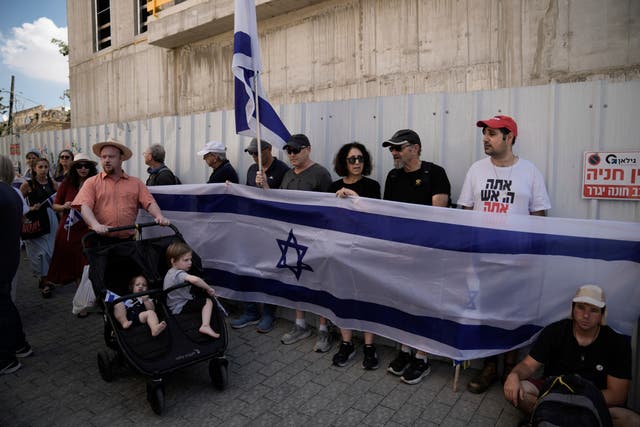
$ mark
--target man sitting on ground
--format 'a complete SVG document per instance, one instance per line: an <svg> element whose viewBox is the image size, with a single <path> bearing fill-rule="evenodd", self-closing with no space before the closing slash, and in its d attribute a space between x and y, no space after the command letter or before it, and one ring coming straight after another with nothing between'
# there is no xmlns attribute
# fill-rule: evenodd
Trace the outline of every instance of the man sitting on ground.
<svg viewBox="0 0 640 427"><path fill-rule="evenodd" d="M530 378L538 369L544 366L544 378L567 374L577 374L595 384L601 391L611 414L614 426L640 426L640 416L624 408L631 379L631 350L629 342L622 336L609 327L604 325L606 304L605 295L600 287L593 285L585 285L580 287L572 301L571 318L558 321L544 328L530 352L511 372L507 377L504 386L505 398L528 415L532 412L541 390L544 379Z"/></svg>

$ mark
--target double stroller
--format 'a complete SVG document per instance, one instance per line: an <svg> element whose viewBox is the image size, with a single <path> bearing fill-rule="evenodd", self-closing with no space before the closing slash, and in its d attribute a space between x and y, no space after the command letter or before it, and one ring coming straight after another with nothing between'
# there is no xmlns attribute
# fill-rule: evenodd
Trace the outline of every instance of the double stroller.
<svg viewBox="0 0 640 427"><path fill-rule="evenodd" d="M89 275L97 301L104 310L104 339L108 349L97 354L99 372L103 380L109 382L125 367L131 367L149 378L147 385L147 398L154 412L160 415L164 409L164 391L163 378L168 374L196 363L208 361L211 383L221 391L226 387L228 379L228 362L223 355L229 343L223 311L214 299L211 327L221 334L217 340L200 333L201 313L172 314L166 304L166 295L173 290L192 285L184 283L163 291L163 281L168 268L165 258L166 249L173 242L185 242L176 226L163 227L161 236L142 239L142 232L147 227L160 227L154 222L123 227L111 228L109 232L134 229L138 232L137 240L119 241L90 232L83 239L83 248L90 265ZM146 294L155 301L155 310L159 318L167 323L166 329L154 338L146 325L135 325L124 330L114 315L114 305ZM146 277L149 287L147 291L132 294L128 287L131 278L141 274ZM192 268L189 273L202 277L202 265L200 257L194 252ZM106 303L105 296L118 296ZM201 291L193 287L192 292Z"/></svg>

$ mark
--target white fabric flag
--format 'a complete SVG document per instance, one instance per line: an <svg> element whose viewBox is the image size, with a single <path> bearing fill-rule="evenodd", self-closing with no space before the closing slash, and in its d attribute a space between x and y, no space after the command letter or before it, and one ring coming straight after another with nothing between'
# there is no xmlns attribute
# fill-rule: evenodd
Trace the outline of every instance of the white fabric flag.
<svg viewBox="0 0 640 427"><path fill-rule="evenodd" d="M369 331L429 352L460 360L487 356L530 343L542 327L570 315L571 299L578 287L589 282L603 287L608 299L608 324L623 334L630 335L640 313L640 224L634 223L488 214L481 212L432 207L361 198L340 199L331 194L285 190L265 190L233 184L201 184L177 187L150 188L164 213L178 228L202 260L206 278L221 297L270 303L310 311L327 317L341 327Z"/></svg>

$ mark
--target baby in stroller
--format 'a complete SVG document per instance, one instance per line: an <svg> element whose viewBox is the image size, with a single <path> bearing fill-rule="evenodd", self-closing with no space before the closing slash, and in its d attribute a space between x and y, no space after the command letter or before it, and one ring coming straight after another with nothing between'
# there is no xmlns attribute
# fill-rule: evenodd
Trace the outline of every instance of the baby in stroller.
<svg viewBox="0 0 640 427"><path fill-rule="evenodd" d="M120 323L123 329L127 329L133 325L146 323L149 327L152 336L157 336L165 329L167 325L165 321L160 322L155 311L155 305L148 295L144 295L125 302L120 302L114 305L114 316ZM143 275L139 275L132 278L129 284L129 288L132 293L146 292L148 289L148 283L146 279Z"/></svg>
<svg viewBox="0 0 640 427"><path fill-rule="evenodd" d="M175 242L168 246L166 252L166 258L167 262L171 267L165 275L163 287L165 291L173 286L187 282L197 287L202 289L210 296L215 296L215 291L204 280L197 276L186 273L192 267L192 250L188 245L182 242ZM200 295L193 295L191 292L191 287L182 287L168 293L166 301L169 309L173 314L179 314L185 312L191 312L200 311L201 315L202 323L199 329L200 333L216 338L221 336L211 328L211 318L213 307L213 303L211 299Z"/></svg>

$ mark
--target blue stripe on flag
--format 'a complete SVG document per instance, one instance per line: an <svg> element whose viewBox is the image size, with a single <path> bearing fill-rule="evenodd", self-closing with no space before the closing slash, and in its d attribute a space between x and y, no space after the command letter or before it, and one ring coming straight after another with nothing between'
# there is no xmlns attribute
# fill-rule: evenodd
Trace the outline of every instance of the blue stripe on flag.
<svg viewBox="0 0 640 427"><path fill-rule="evenodd" d="M251 41L251 37L247 33L238 31L234 35L234 54L242 54L250 57L252 56Z"/></svg>
<svg viewBox="0 0 640 427"><path fill-rule="evenodd" d="M301 302L321 306L331 310L337 317L345 319L356 319L376 323L381 323L391 327L440 342L460 350L489 349L497 349L510 348L527 341L543 327L535 325L524 325L512 330L485 325L467 325L436 317L414 315L389 306L350 299L340 299L324 291L313 290L305 287L292 285L275 280L235 274L217 269L204 269L210 283L224 283L224 287L240 292L257 292L287 299L293 302Z"/></svg>
<svg viewBox="0 0 640 427"><path fill-rule="evenodd" d="M253 216L312 227L317 227L352 234L357 230L357 235L373 238L438 249L474 253L556 255L612 261L621 260L640 262L640 242L502 230L396 217L325 206L301 205L246 198L228 194L190 195L182 194L156 194L155 198L162 210L168 211L213 213L220 212Z"/></svg>

